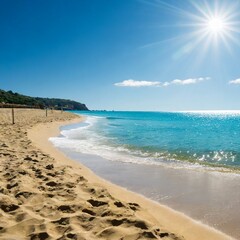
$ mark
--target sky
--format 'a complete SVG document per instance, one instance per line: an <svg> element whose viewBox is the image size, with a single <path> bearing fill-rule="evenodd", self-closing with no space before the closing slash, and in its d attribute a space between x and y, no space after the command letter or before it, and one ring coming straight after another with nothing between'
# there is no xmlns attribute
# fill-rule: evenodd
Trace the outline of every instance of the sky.
<svg viewBox="0 0 240 240"><path fill-rule="evenodd" d="M0 0L0 89L9 90L30 96L63 98L75 100L86 104L89 109L152 111L211 110L240 110L240 0L234 0L86 0Z"/></svg>

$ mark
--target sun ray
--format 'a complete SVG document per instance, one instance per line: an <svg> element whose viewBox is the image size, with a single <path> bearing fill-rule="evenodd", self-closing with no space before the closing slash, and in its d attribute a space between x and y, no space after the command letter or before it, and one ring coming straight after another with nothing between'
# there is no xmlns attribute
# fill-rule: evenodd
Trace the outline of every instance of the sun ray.
<svg viewBox="0 0 240 240"><path fill-rule="evenodd" d="M221 37L220 35L221 39L228 51L229 52L232 54L232 50L230 46L229 42L225 37L221 35Z"/></svg>
<svg viewBox="0 0 240 240"><path fill-rule="evenodd" d="M187 8L184 8L180 5L172 5L168 2L160 0L139 0L150 4L167 9L170 12L179 16L180 21L167 26L160 26L163 27L169 27L184 29L183 34L177 35L178 42L177 45L177 50L172 55L174 59L178 59L194 51L198 51L202 58L212 51L217 55L218 51L225 49L230 53L233 53L232 49L234 45L240 46L240 10L240 1L231 2L215 0L203 0L199 1L195 0L188 0L184 3L189 4ZM159 42L147 44L142 47L149 47L161 44L161 40Z"/></svg>
<svg viewBox="0 0 240 240"><path fill-rule="evenodd" d="M191 2L194 7L200 14L192 18L193 22L191 23L191 27L195 26L196 30L192 33L197 37L204 36L206 39L207 47L205 43L205 48L209 48L212 45L215 49L219 47L221 43L221 41L228 51L231 51L230 41L231 42L239 44L234 35L240 33L240 27L239 29L240 24L239 20L236 20L237 18L239 19L239 12L236 11L238 4L228 5L221 4L216 0L212 6L206 1L202 1L201 3L191 0Z"/></svg>

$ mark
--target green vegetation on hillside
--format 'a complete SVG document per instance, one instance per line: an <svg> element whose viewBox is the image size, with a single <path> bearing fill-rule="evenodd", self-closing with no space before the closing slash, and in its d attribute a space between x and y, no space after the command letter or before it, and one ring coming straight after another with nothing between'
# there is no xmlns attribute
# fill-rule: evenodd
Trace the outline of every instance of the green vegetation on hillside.
<svg viewBox="0 0 240 240"><path fill-rule="evenodd" d="M0 90L0 103L3 107L5 105L14 104L21 105L26 107L45 108L45 107L58 109L75 110L88 110L88 109L85 104L70 100L53 98L45 98L33 97L27 96L9 91Z"/></svg>

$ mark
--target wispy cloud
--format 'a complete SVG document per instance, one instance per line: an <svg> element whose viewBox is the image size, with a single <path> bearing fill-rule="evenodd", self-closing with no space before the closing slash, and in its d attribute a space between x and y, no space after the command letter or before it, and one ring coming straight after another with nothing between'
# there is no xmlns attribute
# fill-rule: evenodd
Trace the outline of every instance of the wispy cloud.
<svg viewBox="0 0 240 240"><path fill-rule="evenodd" d="M166 87L170 85L186 85L195 84L206 80L210 80L210 78L208 77L201 77L197 78L191 78L182 80L178 79L173 80L168 82L162 82L164 83L157 81L148 81L142 80L144 81L135 80L131 79L116 83L113 85L120 87L151 87L149 86L156 87ZM239 78L239 82L240 84L240 80Z"/></svg>
<svg viewBox="0 0 240 240"><path fill-rule="evenodd" d="M229 81L229 84L240 84L240 78L237 79Z"/></svg>
<svg viewBox="0 0 240 240"><path fill-rule="evenodd" d="M157 87L155 86L160 86L160 82L154 81L139 81L131 79L127 80L125 80L121 82L113 84L116 86L123 87L144 87L153 86Z"/></svg>
<svg viewBox="0 0 240 240"><path fill-rule="evenodd" d="M168 82L164 82L163 85L165 87L171 85L186 85L195 84L206 80L210 80L210 78L208 77L200 77L198 78L191 78L182 80L178 79L176 79L172 81Z"/></svg>

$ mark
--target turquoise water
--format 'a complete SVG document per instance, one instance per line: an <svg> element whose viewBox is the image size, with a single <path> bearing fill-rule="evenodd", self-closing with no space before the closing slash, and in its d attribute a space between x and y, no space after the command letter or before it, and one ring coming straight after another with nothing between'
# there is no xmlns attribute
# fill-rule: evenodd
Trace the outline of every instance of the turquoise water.
<svg viewBox="0 0 240 240"><path fill-rule="evenodd" d="M74 127L62 130L62 136L50 140L58 147L63 148L82 153L98 155L110 160L115 161L131 162L141 164L164 164L178 166L195 166L203 164L219 166L219 165L240 167L240 111L183 112L116 112L100 111L84 112L74 112L86 116L86 121Z"/></svg>

